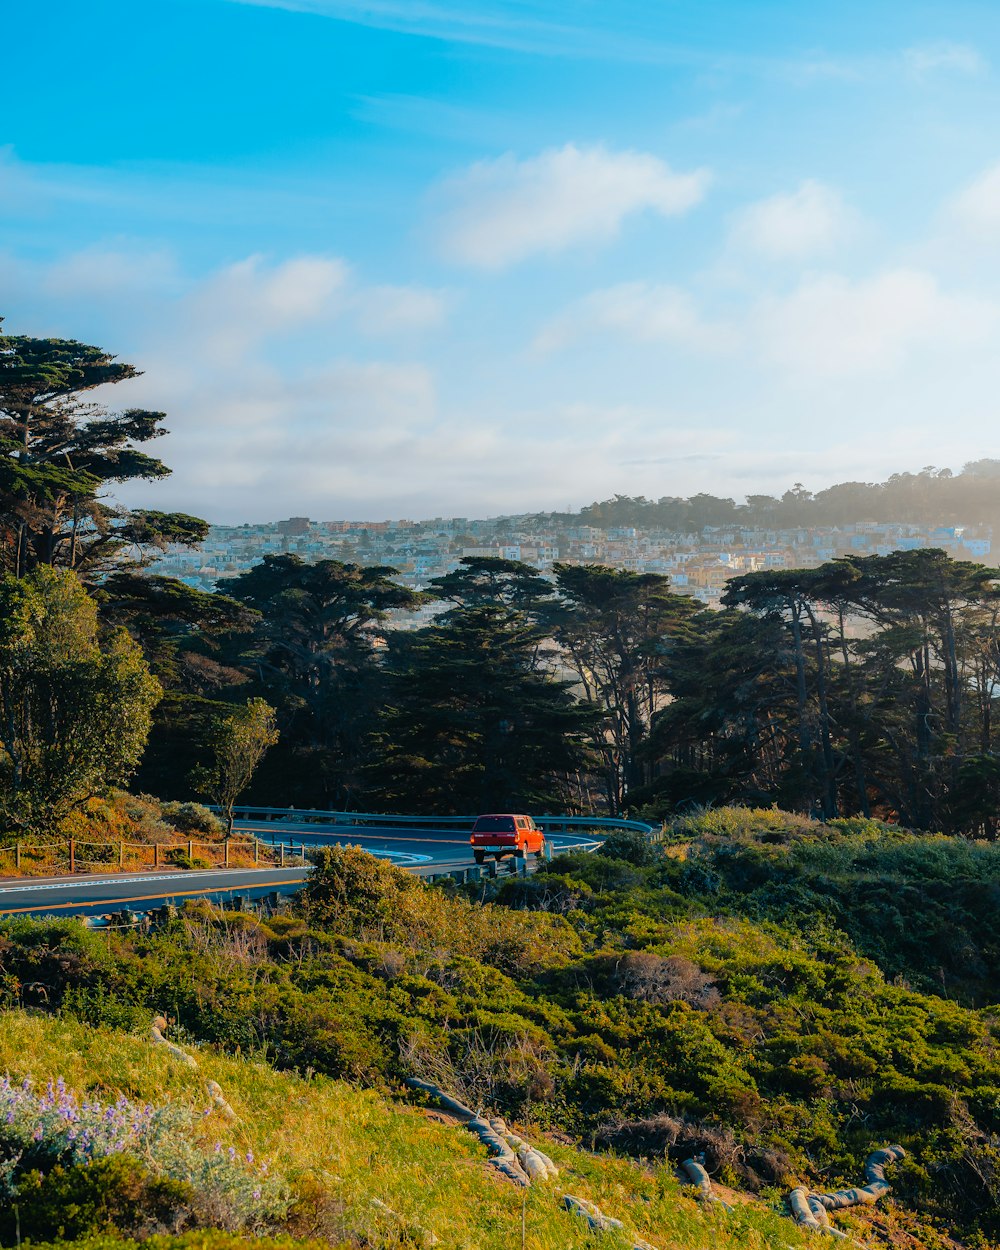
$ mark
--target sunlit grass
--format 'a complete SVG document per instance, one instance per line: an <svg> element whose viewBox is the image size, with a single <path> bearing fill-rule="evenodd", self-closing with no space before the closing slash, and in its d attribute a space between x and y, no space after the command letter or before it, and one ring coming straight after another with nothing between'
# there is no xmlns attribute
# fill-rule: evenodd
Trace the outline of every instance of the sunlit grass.
<svg viewBox="0 0 1000 1250"><path fill-rule="evenodd" d="M755 1203L730 1214L702 1207L684 1193L668 1168L589 1154L546 1139L545 1147L563 1171L558 1181L523 1193L491 1172L483 1149L471 1134L424 1112L330 1079L278 1073L262 1062L197 1050L198 1070L184 1066L143 1038L77 1023L14 1011L0 1014L0 1072L44 1080L62 1075L71 1090L109 1095L121 1093L142 1101L181 1100L202 1110L209 1106L203 1083L210 1078L218 1082L239 1119L231 1124L213 1112L200 1121L205 1145L230 1144L263 1160L299 1188L324 1191L341 1207L344 1227L386 1246L398 1243L400 1226L371 1204L378 1198L411 1225L433 1231L442 1247L507 1250L521 1244L522 1202L526 1246L535 1250L563 1250L589 1241L581 1222L562 1208L559 1197L565 1191L589 1198L661 1250L755 1250L806 1244L790 1220ZM599 1243L611 1249L619 1239L603 1234Z"/></svg>

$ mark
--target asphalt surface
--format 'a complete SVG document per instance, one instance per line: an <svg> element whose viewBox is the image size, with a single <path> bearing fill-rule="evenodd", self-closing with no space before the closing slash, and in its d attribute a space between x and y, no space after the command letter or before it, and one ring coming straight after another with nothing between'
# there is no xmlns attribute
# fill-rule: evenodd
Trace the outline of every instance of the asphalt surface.
<svg viewBox="0 0 1000 1250"><path fill-rule="evenodd" d="M273 891L289 892L303 883L308 870L301 866L278 868L151 872L11 880L0 882L0 915L30 915L102 914L125 909L145 911L170 903L180 903L188 899L231 897L238 894L259 898Z"/></svg>
<svg viewBox="0 0 1000 1250"><path fill-rule="evenodd" d="M216 901L241 896L256 900L273 892L292 893L304 883L309 868L296 865L283 868L274 867L219 869L196 871L161 870L147 872L0 880L0 916L31 915L99 915L121 910L148 911L165 904L200 898ZM316 825L242 821L235 825L237 831L294 847L337 844L354 845L417 872L426 867L453 868L473 865L468 836L454 830L399 828L321 827ZM548 839L555 851L593 840L570 834L553 834Z"/></svg>

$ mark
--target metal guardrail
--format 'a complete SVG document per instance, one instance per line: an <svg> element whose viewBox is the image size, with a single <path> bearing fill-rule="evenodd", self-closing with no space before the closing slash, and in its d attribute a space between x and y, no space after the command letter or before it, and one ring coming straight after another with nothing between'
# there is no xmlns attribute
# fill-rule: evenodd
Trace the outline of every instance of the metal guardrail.
<svg viewBox="0 0 1000 1250"><path fill-rule="evenodd" d="M279 808L256 806L238 806L233 809L234 818L241 821L321 823L334 826L377 827L382 826L420 828L471 828L477 817L473 815L465 816L416 816L381 813L350 812L314 809ZM645 822L616 817L602 817L555 815L534 816L535 823L547 832L582 830L627 830L651 835L656 831L655 827ZM219 812L218 806L210 809Z"/></svg>

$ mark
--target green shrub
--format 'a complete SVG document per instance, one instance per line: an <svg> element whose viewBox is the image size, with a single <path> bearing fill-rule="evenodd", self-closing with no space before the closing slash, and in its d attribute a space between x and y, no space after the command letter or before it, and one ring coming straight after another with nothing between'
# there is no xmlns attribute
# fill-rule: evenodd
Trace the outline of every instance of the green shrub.
<svg viewBox="0 0 1000 1250"><path fill-rule="evenodd" d="M625 861L637 866L646 867L656 864L662 857L663 853L659 845L651 841L648 836L638 831L625 829L610 831L596 852L600 856Z"/></svg>
<svg viewBox="0 0 1000 1250"><path fill-rule="evenodd" d="M205 834L213 838L222 838L225 833L225 825L207 806L194 802L184 802L170 801L162 803L161 807L163 818L182 834Z"/></svg>
<svg viewBox="0 0 1000 1250"><path fill-rule="evenodd" d="M19 1179L16 1201L20 1237L34 1241L55 1238L76 1238L95 1232L144 1233L148 1231L178 1230L192 1220L192 1201L195 1196L190 1185L177 1180L154 1176L134 1157L115 1155L66 1166L57 1164L44 1174L38 1170L30 1171ZM15 1233L13 1209L6 1207L7 1240Z"/></svg>

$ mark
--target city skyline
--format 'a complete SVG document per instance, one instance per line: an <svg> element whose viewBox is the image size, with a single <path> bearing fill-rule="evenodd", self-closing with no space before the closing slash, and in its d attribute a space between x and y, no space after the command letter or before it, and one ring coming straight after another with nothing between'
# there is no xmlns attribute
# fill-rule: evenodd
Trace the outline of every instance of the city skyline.
<svg viewBox="0 0 1000 1250"><path fill-rule="evenodd" d="M108 399L166 410L169 433L157 449L175 471L166 481L122 494L229 523L254 515L488 515L577 507L618 492L651 496L779 492L797 478L808 487L996 455L997 334L1000 329L1000 146L996 141L1000 20L990 5L766 5L479 3L462 6L311 0L164 0L136 11L121 0L97 0L84 11L58 0L44 31L26 8L7 17L9 34L28 54L11 62L0 154L0 310L6 331L94 341L145 370ZM42 93L34 82L43 52L50 85Z"/></svg>

